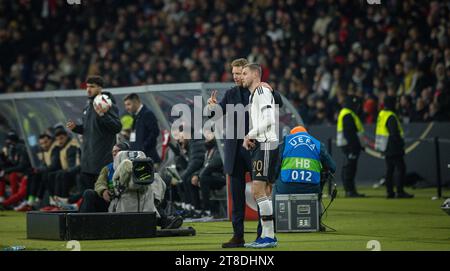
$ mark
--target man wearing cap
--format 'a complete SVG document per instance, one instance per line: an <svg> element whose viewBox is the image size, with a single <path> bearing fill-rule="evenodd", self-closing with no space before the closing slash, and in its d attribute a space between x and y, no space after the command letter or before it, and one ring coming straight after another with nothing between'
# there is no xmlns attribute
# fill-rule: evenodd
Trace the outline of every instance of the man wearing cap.
<svg viewBox="0 0 450 271"><path fill-rule="evenodd" d="M80 179L81 193L87 189L92 189L102 168L109 163L113 161L110 152L116 142L116 134L120 133L122 126L118 114L118 108L111 93L102 91L103 85L103 79L99 76L89 76L86 82L86 87L88 98L87 104L83 111L82 124L77 124L73 121L69 120L66 126L74 132L83 135L83 142L81 148L81 174ZM104 109L100 107L95 107L93 103L94 98L100 94L108 95L112 102L111 106Z"/></svg>
<svg viewBox="0 0 450 271"><path fill-rule="evenodd" d="M375 149L378 151L382 152L385 158L386 166L386 173L385 177L386 181L387 197L388 199L397 198L411 198L414 196L404 191L404 185L406 169L404 158L405 153L404 150L404 134L402 126L398 117L395 112L396 108L396 96L386 96L384 100L384 109L379 112L377 119ZM394 192L394 181L393 179L395 170L397 170L398 175L396 183L397 193Z"/></svg>
<svg viewBox="0 0 450 271"><path fill-rule="evenodd" d="M355 179L357 168L357 164L360 153L363 148L361 144L360 139L364 133L364 129L361 121L357 114L362 102L361 99L353 95L347 95L345 102L345 106L339 112L337 124L337 146L341 148L345 156L345 161L342 170L342 180L346 194L346 197L364 197L365 195L357 192L355 184Z"/></svg>

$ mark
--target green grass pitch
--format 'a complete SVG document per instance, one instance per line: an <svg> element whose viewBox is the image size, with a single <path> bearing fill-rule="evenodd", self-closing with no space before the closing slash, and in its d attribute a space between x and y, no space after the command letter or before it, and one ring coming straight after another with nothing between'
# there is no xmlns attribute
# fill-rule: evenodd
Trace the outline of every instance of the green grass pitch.
<svg viewBox="0 0 450 271"><path fill-rule="evenodd" d="M365 188L359 190L370 197L361 199L351 199L343 198L341 192L330 208L324 222L334 228L336 232L329 231L322 233L278 233L279 246L273 250L295 250L310 251L326 250L337 251L353 250L368 251L367 244L371 239L379 242L382 250L450 250L450 217L439 208L443 200L430 200L436 193L434 189L409 190L417 197L409 199L388 200L384 198L384 190L380 189ZM195 250L221 250L221 243L228 240L232 233L231 222L224 222L188 223L184 225L196 228L197 236L132 239L80 241L81 250L155 250L172 251ZM0 215L0 249L11 245L23 245L28 250L58 250L67 251L66 242L60 241L28 240L26 234L25 214L8 211L2 211ZM253 241L256 235L256 221L249 221L245 223L246 233L246 241ZM449 190L444 190L444 195L450 195Z"/></svg>

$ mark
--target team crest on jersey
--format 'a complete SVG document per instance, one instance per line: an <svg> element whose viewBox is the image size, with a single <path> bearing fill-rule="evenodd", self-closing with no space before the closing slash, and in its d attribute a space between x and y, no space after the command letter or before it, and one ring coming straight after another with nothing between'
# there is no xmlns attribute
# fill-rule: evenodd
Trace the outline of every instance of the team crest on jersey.
<svg viewBox="0 0 450 271"><path fill-rule="evenodd" d="M308 137L303 135L298 135L291 139L290 139L288 143L295 148L299 146L304 145L311 149L312 150L314 150L316 147L312 140Z"/></svg>

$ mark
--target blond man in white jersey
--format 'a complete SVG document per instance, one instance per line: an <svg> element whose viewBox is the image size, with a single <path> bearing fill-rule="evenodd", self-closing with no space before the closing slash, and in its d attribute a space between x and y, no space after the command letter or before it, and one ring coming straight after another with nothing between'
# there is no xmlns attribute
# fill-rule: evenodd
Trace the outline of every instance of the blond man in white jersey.
<svg viewBox="0 0 450 271"><path fill-rule="evenodd" d="M271 199L271 187L275 180L275 167L278 156L278 137L276 132L275 103L273 95L271 90L261 85L261 79L262 71L260 65L252 63L244 66L242 73L243 77L243 86L248 88L251 92L250 101L250 109L251 129L244 139L243 147L250 151L252 163L252 191L258 205L260 213L262 228L262 232L261 236L253 242L245 245L245 247L254 248L268 248L277 246L277 241L274 232L273 209Z"/></svg>

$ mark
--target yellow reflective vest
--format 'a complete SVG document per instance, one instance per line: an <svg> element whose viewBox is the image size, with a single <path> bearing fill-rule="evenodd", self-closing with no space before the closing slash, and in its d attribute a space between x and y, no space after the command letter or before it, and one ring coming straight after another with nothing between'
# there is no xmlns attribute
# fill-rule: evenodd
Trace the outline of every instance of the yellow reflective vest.
<svg viewBox="0 0 450 271"><path fill-rule="evenodd" d="M388 142L389 134L389 132L387 128L387 122L390 117L393 116L397 122L399 129L401 137L403 138L404 134L404 132L399 119L396 114L392 111L388 110L381 110L378 115L377 120L376 126L376 130L375 135L376 133L375 146L375 150L383 152L386 151Z"/></svg>
<svg viewBox="0 0 450 271"><path fill-rule="evenodd" d="M67 143L65 147L60 150L60 159L61 167L64 171L65 170L69 169L69 166L67 156L67 150L72 146L78 148L80 147L78 142L76 138L72 138L69 143ZM80 155L78 151L76 159L76 165L80 165Z"/></svg>
<svg viewBox="0 0 450 271"><path fill-rule="evenodd" d="M351 114L356 126L358 134L361 138L364 132L364 129L361 121L359 117L351 110L347 108L343 108L339 113L338 117L337 126L337 146L340 147L346 146L348 143L344 136L343 131L344 130L343 123L344 117L349 114Z"/></svg>
<svg viewBox="0 0 450 271"><path fill-rule="evenodd" d="M49 150L45 152L43 151L42 151L37 154L39 160L43 163L48 167L52 166L51 165L51 155L54 149L57 145L56 141L54 142L53 142Z"/></svg>

